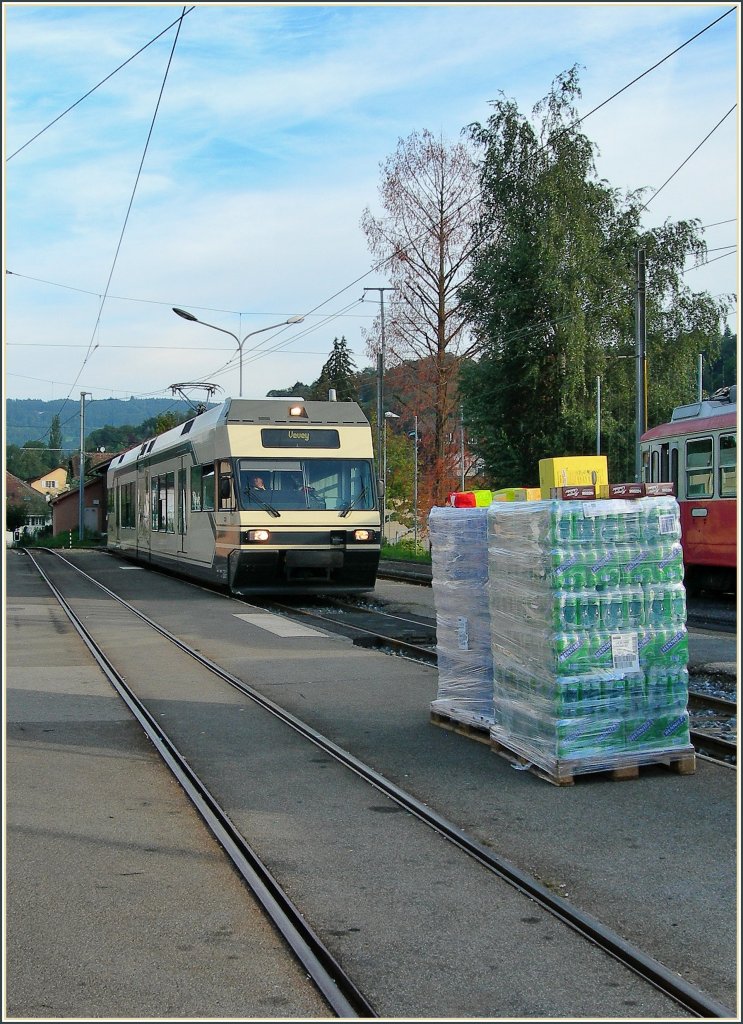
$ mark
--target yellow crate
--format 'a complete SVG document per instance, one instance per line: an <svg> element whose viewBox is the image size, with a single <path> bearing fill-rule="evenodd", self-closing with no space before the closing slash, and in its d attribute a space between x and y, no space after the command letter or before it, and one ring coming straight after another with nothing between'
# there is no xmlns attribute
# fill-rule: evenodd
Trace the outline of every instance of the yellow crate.
<svg viewBox="0 0 743 1024"><path fill-rule="evenodd" d="M532 501L541 499L541 492L540 488L510 487L512 488L503 488L493 492L492 501Z"/></svg>
<svg viewBox="0 0 743 1024"><path fill-rule="evenodd" d="M541 495L543 499L549 499L551 488L575 485L593 485L597 488L608 483L608 468L606 456L596 455L592 456L558 457L539 460L539 474Z"/></svg>

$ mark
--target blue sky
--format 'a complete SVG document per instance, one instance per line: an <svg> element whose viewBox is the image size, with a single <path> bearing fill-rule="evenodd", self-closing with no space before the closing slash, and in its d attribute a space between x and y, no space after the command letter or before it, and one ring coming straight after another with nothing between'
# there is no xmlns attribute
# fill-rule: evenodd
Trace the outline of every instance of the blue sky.
<svg viewBox="0 0 743 1024"><path fill-rule="evenodd" d="M5 150L4 199L4 386L6 398L120 397L145 394L169 397L176 382L207 381L238 394L237 346L228 335L177 318L170 308L177 305L239 337L300 314L305 323L248 338L243 357L244 395L261 398L267 390L317 378L336 337L345 336L359 368L371 364L360 330L371 324L379 303L362 289L389 283L375 272L359 222L365 206L378 213L379 166L411 132L427 129L455 143L466 125L488 119L491 101L504 92L526 114L548 92L555 77L576 63L581 66L580 114L586 114L733 7L734 12L587 119L582 130L599 147L598 174L621 191L648 186L648 196L690 159L647 207L645 225L697 217L704 226L712 263L686 273L689 287L717 294L738 291L739 112L737 106L693 156L689 156L739 99L739 5L727 4L211 4L196 7L184 18L173 54L175 26L25 148L27 141L179 17L181 5L3 4ZM126 226L125 220L169 60L170 66Z"/></svg>

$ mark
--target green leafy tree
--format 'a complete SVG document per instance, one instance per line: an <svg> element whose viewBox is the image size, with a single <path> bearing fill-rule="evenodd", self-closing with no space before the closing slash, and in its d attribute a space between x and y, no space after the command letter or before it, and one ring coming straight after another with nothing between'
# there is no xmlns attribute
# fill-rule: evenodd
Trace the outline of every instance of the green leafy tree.
<svg viewBox="0 0 743 1024"><path fill-rule="evenodd" d="M267 397L271 398L276 397L296 397L307 398L313 387L298 380L295 384L288 388L278 389L274 389L267 392Z"/></svg>
<svg viewBox="0 0 743 1024"><path fill-rule="evenodd" d="M706 359L703 368L703 378L704 392L710 395L720 388L737 384L737 337L726 324L721 340L719 357L710 363Z"/></svg>
<svg viewBox="0 0 743 1024"><path fill-rule="evenodd" d="M683 283L683 267L691 254L700 262L707 252L698 221L681 221L643 232L639 223L646 205L641 190L624 195L596 176L593 143L577 129L578 74L575 67L557 77L548 96L533 108L533 124L505 96L492 104L494 112L485 124L470 125L471 137L481 151L481 206L472 276L459 293L482 345L481 356L461 368L460 387L471 447L479 454L495 486L536 483L539 459L557 455L589 454L595 450L597 377L602 381L602 451L609 456L610 475L615 481L634 478L634 342L637 251L644 248L647 262L646 325L648 376L648 424L667 420L673 407L693 396L697 352L705 350L713 357L727 300L716 301L706 293L692 293Z"/></svg>
<svg viewBox="0 0 743 1024"><path fill-rule="evenodd" d="M10 444L6 449L6 467L9 472L23 480L31 480L43 476L49 469L49 453L47 447L42 442L32 441L20 447Z"/></svg>
<svg viewBox="0 0 743 1024"><path fill-rule="evenodd" d="M166 412L158 415L154 418L153 431L154 434L160 434L172 429L181 423L185 422L185 417L179 417L175 412Z"/></svg>
<svg viewBox="0 0 743 1024"><path fill-rule="evenodd" d="M57 414L53 416L49 434L49 469L53 469L60 466L64 463L63 442L63 436L60 421L60 416Z"/></svg>
<svg viewBox="0 0 743 1024"><path fill-rule="evenodd" d="M326 401L330 390L335 389L337 401L356 401L356 383L357 371L345 337L333 339L333 349L328 359L322 367L319 378L313 383L309 397L315 400Z"/></svg>
<svg viewBox="0 0 743 1024"><path fill-rule="evenodd" d="M125 424L121 426L105 426L93 431L87 435L85 443L87 451L95 451L102 448L107 452L123 451L185 422L192 414L165 412L149 418L138 425Z"/></svg>
<svg viewBox="0 0 743 1024"><path fill-rule="evenodd" d="M19 505L6 503L6 530L13 531L21 527L25 524L27 511L24 507Z"/></svg>

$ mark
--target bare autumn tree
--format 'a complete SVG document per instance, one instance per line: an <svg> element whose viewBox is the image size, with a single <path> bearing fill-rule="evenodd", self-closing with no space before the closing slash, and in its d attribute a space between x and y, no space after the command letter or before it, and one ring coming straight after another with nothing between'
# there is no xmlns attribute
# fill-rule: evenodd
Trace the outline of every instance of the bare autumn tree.
<svg viewBox="0 0 743 1024"><path fill-rule="evenodd" d="M393 288L385 307L385 363L391 367L409 367L411 404L423 425L421 455L433 500L439 503L456 483L458 448L455 442L458 419L456 384L460 362L476 353L457 291L466 279L475 244L472 225L478 215L478 173L470 151L463 143L449 145L426 130L399 140L395 152L381 164L380 198L383 214L375 217L367 206L360 221L370 249ZM381 347L380 315L366 335L368 354L374 358Z"/></svg>

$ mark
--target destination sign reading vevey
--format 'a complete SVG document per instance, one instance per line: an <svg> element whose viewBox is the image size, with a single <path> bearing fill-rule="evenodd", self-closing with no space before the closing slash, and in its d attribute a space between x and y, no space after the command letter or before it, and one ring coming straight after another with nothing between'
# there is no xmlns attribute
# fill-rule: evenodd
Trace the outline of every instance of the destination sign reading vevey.
<svg viewBox="0 0 743 1024"><path fill-rule="evenodd" d="M339 433L337 429L314 429L298 426L287 428L262 428L261 433L262 444L264 448L295 448L306 449L313 448L336 449L340 447Z"/></svg>

